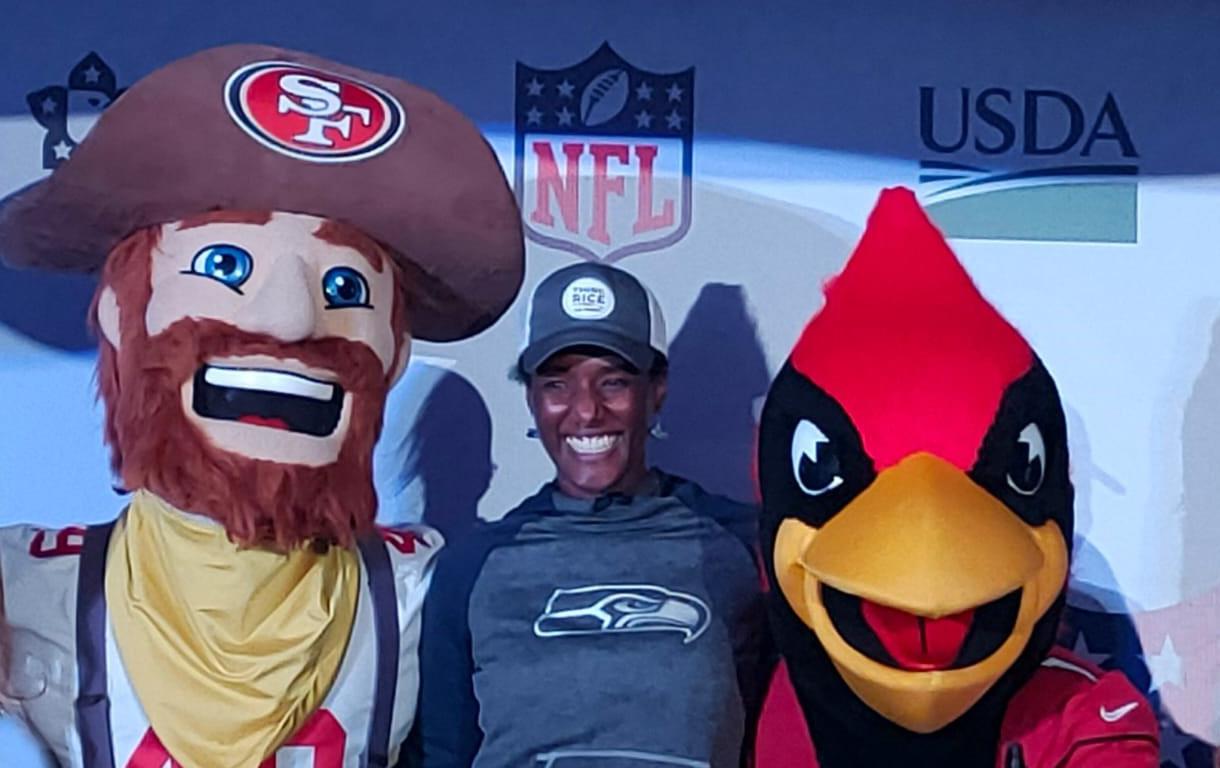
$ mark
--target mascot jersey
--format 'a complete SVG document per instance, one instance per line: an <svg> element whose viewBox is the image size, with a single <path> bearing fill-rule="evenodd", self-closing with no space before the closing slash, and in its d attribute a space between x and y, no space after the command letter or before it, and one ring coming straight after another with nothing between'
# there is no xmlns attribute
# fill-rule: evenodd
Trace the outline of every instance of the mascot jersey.
<svg viewBox="0 0 1220 768"><path fill-rule="evenodd" d="M885 190L855 251L826 289L826 304L812 319L768 392L760 427L759 451L763 552L772 586L768 609L785 667L777 676L760 727L759 768L820 765L824 768L879 766L1156 766L1158 733L1150 706L1123 676L1102 672L1051 646L1064 601L1074 517L1065 420L1054 381L1025 339L987 303L908 189Z"/></svg>
<svg viewBox="0 0 1220 768"><path fill-rule="evenodd" d="M0 527L0 572L4 579L6 616L14 637L13 653L46 682L41 691L24 702L21 713L45 739L60 765L73 768L177 768L183 764L172 758L150 726L117 644L102 584L106 575L109 527L47 530L30 526ZM432 529L383 529L360 543L358 590L349 635L336 638L341 656L334 679L317 709L279 750L259 765L274 768L289 759L294 767L329 768L371 764L392 765L414 717L419 677L417 659L421 603L441 539ZM90 695L102 689L109 696L106 711L89 713ZM206 719L213 704L201 701L198 716Z"/></svg>

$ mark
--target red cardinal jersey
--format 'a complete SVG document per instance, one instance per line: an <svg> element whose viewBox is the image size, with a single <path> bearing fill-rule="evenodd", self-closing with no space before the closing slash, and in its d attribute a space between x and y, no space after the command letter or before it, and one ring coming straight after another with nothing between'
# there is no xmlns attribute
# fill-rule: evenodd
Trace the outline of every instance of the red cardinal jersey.
<svg viewBox="0 0 1220 768"><path fill-rule="evenodd" d="M1158 732L1155 716L1147 701L1120 672L1105 672L1061 648L1056 648L1010 702L1002 724L1000 745L995 762L996 768L1155 768L1159 765ZM775 672L759 725L756 768L817 768L818 764L805 721L783 664Z"/></svg>

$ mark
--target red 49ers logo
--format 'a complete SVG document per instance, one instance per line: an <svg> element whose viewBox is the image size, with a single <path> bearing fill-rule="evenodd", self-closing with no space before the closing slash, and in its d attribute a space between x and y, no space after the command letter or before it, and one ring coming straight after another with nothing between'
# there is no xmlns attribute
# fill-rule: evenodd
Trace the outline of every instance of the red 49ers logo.
<svg viewBox="0 0 1220 768"><path fill-rule="evenodd" d="M334 715L327 710L321 709L314 712L301 729L272 755L259 764L259 768L274 768L285 763L313 768L343 768L346 734ZM183 768L171 755L153 731L149 728L128 762L125 768ZM285 755L287 760L279 761L277 755Z"/></svg>
<svg viewBox="0 0 1220 768"><path fill-rule="evenodd" d="M33 558L44 559L71 555L78 556L82 551L86 529L82 526L71 526L55 531L50 531L43 529L38 529L31 540L29 547L29 553Z"/></svg>
<svg viewBox="0 0 1220 768"><path fill-rule="evenodd" d="M427 542L415 532L409 529L400 530L382 526L378 526L378 530L382 539L403 554L414 554L417 544L428 547Z"/></svg>
<svg viewBox="0 0 1220 768"><path fill-rule="evenodd" d="M404 108L393 96L377 87L324 71L288 62L264 61L244 65L231 75L225 86L225 102L231 117L247 133L269 149L304 160L330 163L349 162L374 156L391 146L403 132L406 120Z"/></svg>

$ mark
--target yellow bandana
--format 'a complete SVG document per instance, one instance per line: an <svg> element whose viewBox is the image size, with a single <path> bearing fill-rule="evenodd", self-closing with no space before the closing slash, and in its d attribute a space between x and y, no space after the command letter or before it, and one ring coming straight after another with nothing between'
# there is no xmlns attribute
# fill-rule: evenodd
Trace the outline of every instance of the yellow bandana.
<svg viewBox="0 0 1220 768"><path fill-rule="evenodd" d="M323 555L306 548L283 554L257 549L240 549L228 540L221 525L183 515L149 492L140 491L115 527L107 561L105 588L107 603L125 670L155 733L179 764L215 768L254 767L292 736L323 700L335 678L349 638L359 592L359 559L354 551L333 546Z"/></svg>

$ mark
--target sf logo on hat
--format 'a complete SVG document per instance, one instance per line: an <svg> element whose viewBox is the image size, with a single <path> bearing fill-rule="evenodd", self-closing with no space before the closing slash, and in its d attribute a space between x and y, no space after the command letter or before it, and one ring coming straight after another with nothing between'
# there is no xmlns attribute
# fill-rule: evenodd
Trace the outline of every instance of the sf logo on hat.
<svg viewBox="0 0 1220 768"><path fill-rule="evenodd" d="M582 320L598 320L606 318L613 312L615 305L615 296L610 287L600 280L590 277L582 277L574 280L564 289L562 296L562 306L565 313L572 318Z"/></svg>
<svg viewBox="0 0 1220 768"><path fill-rule="evenodd" d="M279 153L314 162L349 162L374 156L388 148L399 138L405 126L405 110L393 96L374 86L330 73L289 62L261 61L242 66L230 76L225 87L225 101L230 115L245 132L265 146Z"/></svg>

